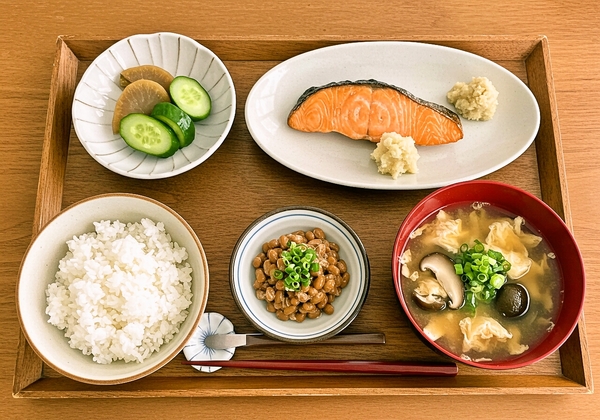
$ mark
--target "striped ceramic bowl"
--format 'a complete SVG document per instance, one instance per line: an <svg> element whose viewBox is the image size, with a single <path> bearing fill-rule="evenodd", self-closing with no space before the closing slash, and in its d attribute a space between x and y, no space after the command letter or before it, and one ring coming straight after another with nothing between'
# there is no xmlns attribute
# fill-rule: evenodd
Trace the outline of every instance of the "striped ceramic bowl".
<svg viewBox="0 0 600 420"><path fill-rule="evenodd" d="M183 173L199 165L210 157L224 141L233 124L236 107L236 97L232 78L222 61L211 51L189 37L165 32L146 35L134 35L116 43L97 57L86 70L75 91L72 112L74 126L77 136L84 147L97 162L114 172L131 178L146 179L166 178ZM174 76L184 75L198 80L211 96L212 108L210 117L195 123L196 135L192 144L179 150L170 158L157 158L130 148L118 134L113 134L111 126L116 101L122 92L119 82L121 70L145 64L153 64L166 70Z"/></svg>
<svg viewBox="0 0 600 420"><path fill-rule="evenodd" d="M244 231L233 250L230 265L230 284L232 294L239 308L251 323L266 335L279 340L299 344L308 344L328 338L341 332L357 317L366 299L370 283L370 268L367 254L360 239L350 226L334 214L318 208L305 206L294 206L276 209L258 218ZM345 260L350 277L350 281L333 303L334 311L332 315L322 314L318 319L305 319L301 324L292 320L280 321L275 314L267 311L265 301L257 299L253 285L255 281L255 269L252 264L255 257L262 252L262 245L272 239L300 230L305 231L320 228L325 234L328 240L339 245L339 258Z"/></svg>

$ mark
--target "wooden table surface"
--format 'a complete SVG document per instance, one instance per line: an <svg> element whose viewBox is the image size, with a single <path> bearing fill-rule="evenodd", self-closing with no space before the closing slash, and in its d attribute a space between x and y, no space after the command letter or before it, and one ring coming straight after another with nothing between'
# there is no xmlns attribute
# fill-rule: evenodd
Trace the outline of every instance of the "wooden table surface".
<svg viewBox="0 0 600 420"><path fill-rule="evenodd" d="M376 36L399 39L412 36L481 35L547 35L549 42L575 238L581 246L588 278L585 312L589 349L593 368L600 355L600 311L596 305L600 293L596 288L600 274L600 238L597 218L600 196L593 186L599 174L600 151L594 147L600 134L600 83L599 74L600 6L593 1L504 1L488 6L482 2L470 0L403 2L371 2L348 0L342 3L321 1L304 2L244 0L228 0L151 5L141 1L56 0L12 2L1 0L0 26L5 34L0 40L0 107L3 117L0 122L3 144L1 148L0 251L0 280L3 292L0 296L0 324L3 335L0 356L0 415L7 418L61 418L76 415L83 418L214 418L274 418L294 413L308 416L316 406L323 417L335 418L422 418L430 416L453 418L507 418L524 416L528 418L593 418L600 409L599 395L411 396L206 398L171 398L104 400L36 400L14 399L11 394L19 327L16 313L14 293L20 261L30 241L56 38L60 35L103 36L120 38L139 33L170 31L192 36L251 36L274 35L305 36L337 35L346 36Z"/></svg>

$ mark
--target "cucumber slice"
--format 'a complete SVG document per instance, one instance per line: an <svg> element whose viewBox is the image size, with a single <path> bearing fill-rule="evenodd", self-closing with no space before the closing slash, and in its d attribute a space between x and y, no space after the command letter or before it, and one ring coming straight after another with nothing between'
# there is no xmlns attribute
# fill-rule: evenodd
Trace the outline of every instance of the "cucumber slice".
<svg viewBox="0 0 600 420"><path fill-rule="evenodd" d="M125 116L120 123L120 134L127 144L134 149L158 157L171 157L179 148L180 143L175 134L169 127L158 120L144 114L135 113Z"/></svg>
<svg viewBox="0 0 600 420"><path fill-rule="evenodd" d="M189 115L184 112L179 108L171 103L165 102L157 104L152 111L151 116L161 121L170 127L175 132L180 144L180 149L189 145L195 140L195 126Z"/></svg>
<svg viewBox="0 0 600 420"><path fill-rule="evenodd" d="M211 110L211 98L204 88L194 79L184 76L177 76L171 83L170 88L170 94L173 101L178 107L190 116L193 121L198 121L207 118Z"/></svg>

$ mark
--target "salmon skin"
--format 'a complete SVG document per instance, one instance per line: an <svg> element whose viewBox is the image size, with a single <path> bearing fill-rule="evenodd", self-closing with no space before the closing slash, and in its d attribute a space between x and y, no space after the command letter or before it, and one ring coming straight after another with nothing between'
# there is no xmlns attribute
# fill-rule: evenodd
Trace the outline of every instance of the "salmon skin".
<svg viewBox="0 0 600 420"><path fill-rule="evenodd" d="M337 132L353 139L378 142L384 132L395 132L405 137L411 136L417 145L435 145L452 143L464 138L460 117L454 112L440 105L420 99L404 89L374 79L365 80L333 82L319 87L311 87L302 94L288 116L288 124L291 128L305 132Z"/></svg>

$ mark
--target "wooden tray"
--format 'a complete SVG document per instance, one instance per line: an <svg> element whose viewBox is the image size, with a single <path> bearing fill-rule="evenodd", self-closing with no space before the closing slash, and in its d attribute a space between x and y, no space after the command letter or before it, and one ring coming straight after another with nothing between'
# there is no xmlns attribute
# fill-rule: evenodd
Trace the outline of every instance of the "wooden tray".
<svg viewBox="0 0 600 420"><path fill-rule="evenodd" d="M425 346L413 332L396 298L392 281L390 256L396 233L407 212L430 191L375 191L336 186L297 174L268 157L251 138L244 121L244 104L249 90L262 74L283 60L312 49L346 42L376 40L372 38L317 37L201 38L197 40L221 57L232 74L238 97L237 115L231 133L218 151L202 165L184 174L166 180L142 181L122 177L103 168L86 153L71 129L71 103L76 84L91 61L118 39L111 38L85 38L65 36L58 38L52 80L34 220L34 234L62 208L87 197L105 192L130 192L150 196L174 208L192 225L203 243L210 266L210 294L207 310L223 313L236 325L236 332L252 332L251 326L237 309L231 297L228 281L228 265L231 251L239 235L255 218L277 207L298 204L317 206L337 214L352 226L362 239L371 260L372 278L370 293L362 311L346 332L384 332L388 344L345 347L332 345L252 348L238 348L235 357L241 359L337 359L447 361L445 357ZM16 363L13 392L14 397L45 398L85 397L156 397L160 396L201 397L232 396L466 394L574 394L591 393L593 389L583 316L573 334L557 353L532 366L510 371L487 371L460 364L457 378L402 377L224 369L212 374L204 374L181 364L182 354L152 376L120 386L95 386L83 384L63 377L49 368L37 357L21 334ZM424 42L459 48L493 60L507 68L528 84L539 102L541 113L541 128L533 146L514 162L485 178L506 182L527 190L542 198L571 226L571 219L547 39L543 36L519 37L479 36L471 37L410 38L402 40Z"/></svg>

